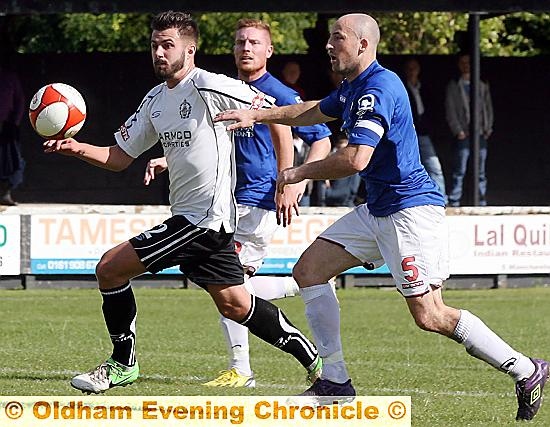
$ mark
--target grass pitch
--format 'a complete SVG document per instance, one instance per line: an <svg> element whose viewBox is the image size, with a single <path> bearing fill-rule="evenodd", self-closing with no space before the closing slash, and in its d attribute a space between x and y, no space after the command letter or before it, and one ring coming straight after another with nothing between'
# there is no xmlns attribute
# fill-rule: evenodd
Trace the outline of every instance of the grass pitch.
<svg viewBox="0 0 550 427"><path fill-rule="evenodd" d="M338 291L342 314L343 343L349 370L358 395L412 395L413 426L496 426L515 425L516 404L513 381L506 375L467 355L463 347L446 338L420 331L414 324L403 300L396 291L352 288ZM138 306L138 356L142 377L130 387L110 390L109 395L293 395L305 389L304 370L289 356L251 337L251 358L257 381L256 389L213 389L200 385L226 367L226 354L215 308L205 291L185 289L135 289ZM0 291L0 395L81 395L68 384L74 374L93 368L110 354L111 346L102 318L100 295L94 290L71 289L67 290L36 290ZM514 347L528 355L550 359L547 334L550 330L550 288L445 291L447 304L473 311ZM296 325L308 332L301 298L292 298L277 302ZM550 403L545 404L531 426L550 426Z"/></svg>

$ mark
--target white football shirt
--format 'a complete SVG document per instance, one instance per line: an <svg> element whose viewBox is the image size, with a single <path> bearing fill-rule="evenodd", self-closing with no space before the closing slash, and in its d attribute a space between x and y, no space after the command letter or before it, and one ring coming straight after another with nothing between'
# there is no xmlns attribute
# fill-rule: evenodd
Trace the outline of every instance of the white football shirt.
<svg viewBox="0 0 550 427"><path fill-rule="evenodd" d="M226 130L227 123L213 123L213 117L219 112L230 109L271 107L274 100L243 82L220 74L211 73L196 67L172 90L163 83L150 90L137 110L114 135L117 143L128 155L135 158L158 142L162 145L168 165L170 184L170 202L173 215L183 215L195 225L219 231L222 225L227 232L234 232L236 227L236 204L233 192L236 178L232 133Z"/></svg>

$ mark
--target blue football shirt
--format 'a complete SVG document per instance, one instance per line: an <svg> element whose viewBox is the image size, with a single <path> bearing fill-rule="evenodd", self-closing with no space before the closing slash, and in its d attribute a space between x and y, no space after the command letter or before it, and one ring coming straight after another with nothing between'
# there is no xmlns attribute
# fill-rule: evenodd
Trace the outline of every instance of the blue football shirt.
<svg viewBox="0 0 550 427"><path fill-rule="evenodd" d="M235 192L237 202L244 205L263 208L269 210L275 210L275 204L274 199L277 174L277 162L268 126L263 124L256 124L251 128L238 129L234 132L237 173L237 180ZM252 86L275 99L275 105L280 106L294 104L302 102L298 93L285 85L269 73L265 73L258 79L248 83ZM309 145L318 140L330 136L330 131L325 124L320 125L293 127L292 130Z"/></svg>
<svg viewBox="0 0 550 427"><path fill-rule="evenodd" d="M342 129L348 134L349 144L368 145L375 149L368 165L360 174L366 185L366 203L373 216L386 216L405 208L424 205L445 206L444 199L437 186L431 179L421 163L418 142L413 123L411 108L406 90L398 76L375 61L352 82L344 80L340 87L320 102L320 109L325 115L343 119Z"/></svg>

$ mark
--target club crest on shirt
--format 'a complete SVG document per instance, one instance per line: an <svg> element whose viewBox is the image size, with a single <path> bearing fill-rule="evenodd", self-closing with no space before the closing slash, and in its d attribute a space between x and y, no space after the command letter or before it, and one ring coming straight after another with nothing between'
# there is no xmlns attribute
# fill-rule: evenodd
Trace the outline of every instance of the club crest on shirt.
<svg viewBox="0 0 550 427"><path fill-rule="evenodd" d="M182 119L188 119L191 113L192 107L190 103L185 99L184 100L181 105L180 103L179 110L179 112Z"/></svg>
<svg viewBox="0 0 550 427"><path fill-rule="evenodd" d="M260 109L263 105L264 104L265 94L261 93L263 92L258 92L251 102L250 109L251 110L256 110Z"/></svg>
<svg viewBox="0 0 550 427"><path fill-rule="evenodd" d="M374 95L370 94L369 94L362 96L357 102L358 106L357 111L357 116L361 118L364 114L369 113L374 111L375 99Z"/></svg>

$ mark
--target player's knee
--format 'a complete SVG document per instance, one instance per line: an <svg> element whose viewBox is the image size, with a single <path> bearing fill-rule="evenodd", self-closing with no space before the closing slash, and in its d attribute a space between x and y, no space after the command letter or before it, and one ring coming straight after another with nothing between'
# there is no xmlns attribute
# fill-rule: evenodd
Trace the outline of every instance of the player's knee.
<svg viewBox="0 0 550 427"><path fill-rule="evenodd" d="M238 322L242 321L248 314L251 308L251 301L249 295L245 296L233 295L233 298L215 298L215 303L218 310L221 315L231 320Z"/></svg>
<svg viewBox="0 0 550 427"><path fill-rule="evenodd" d="M298 286L302 287L305 283L307 281L307 277L308 277L306 269L302 267L302 264L298 262L292 269L292 276L298 285Z"/></svg>
<svg viewBox="0 0 550 427"><path fill-rule="evenodd" d="M414 317L415 322L417 326L421 329L425 331L432 332L440 332L439 323L436 316L430 312L425 312L421 313L417 313Z"/></svg>
<svg viewBox="0 0 550 427"><path fill-rule="evenodd" d="M100 288L108 288L110 284L116 284L122 280L124 283L124 278L120 278L120 272L118 271L116 263L110 258L104 254L98 263L95 271L96 275Z"/></svg>
<svg viewBox="0 0 550 427"><path fill-rule="evenodd" d="M248 313L248 309L243 306L232 304L228 302L226 303L222 303L217 306L219 311L221 315L231 320L238 322L242 321Z"/></svg>
<svg viewBox="0 0 550 427"><path fill-rule="evenodd" d="M292 271L292 275L299 287L306 286L315 283L314 278L314 271L310 268L308 264L299 260L294 266Z"/></svg>

